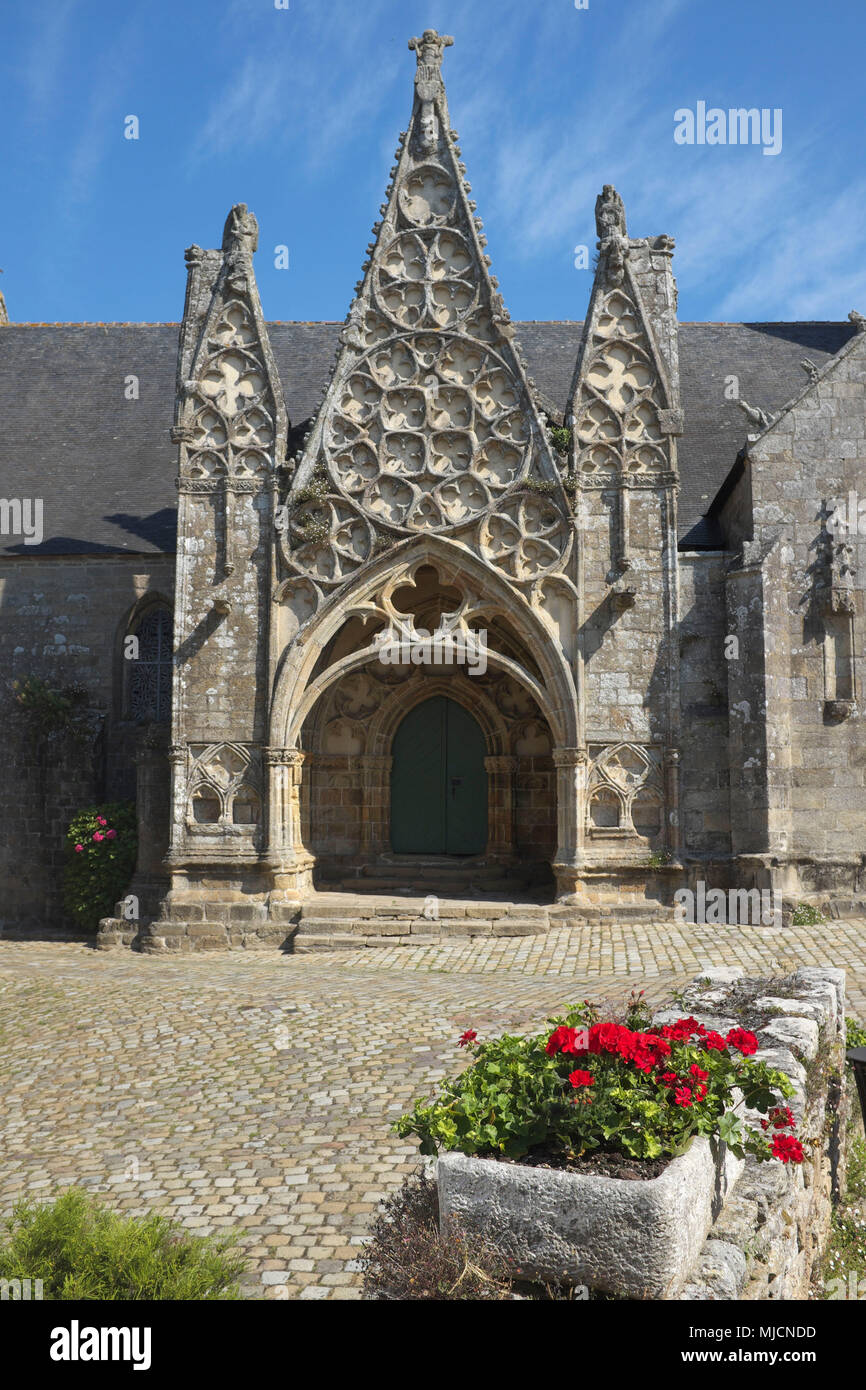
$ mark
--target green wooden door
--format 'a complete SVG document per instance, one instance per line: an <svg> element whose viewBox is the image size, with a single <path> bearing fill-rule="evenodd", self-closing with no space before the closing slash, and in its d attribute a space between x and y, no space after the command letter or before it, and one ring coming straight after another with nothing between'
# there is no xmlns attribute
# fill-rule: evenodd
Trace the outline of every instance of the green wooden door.
<svg viewBox="0 0 866 1390"><path fill-rule="evenodd" d="M464 708L446 697L437 696L416 707L402 721L395 736L392 749L393 762L391 778L391 845L395 853L467 855L483 853L487 843L487 777L484 765L485 741L478 723Z"/></svg>

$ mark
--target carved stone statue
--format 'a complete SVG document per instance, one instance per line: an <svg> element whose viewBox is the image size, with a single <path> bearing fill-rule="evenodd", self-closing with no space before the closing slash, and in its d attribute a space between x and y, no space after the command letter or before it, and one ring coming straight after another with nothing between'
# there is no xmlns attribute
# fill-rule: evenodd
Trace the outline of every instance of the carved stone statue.
<svg viewBox="0 0 866 1390"><path fill-rule="evenodd" d="M743 411L747 418L757 429L762 431L770 427L774 422L777 417L759 408L749 405L746 401L739 399L737 403Z"/></svg>
<svg viewBox="0 0 866 1390"><path fill-rule="evenodd" d="M408 41L409 49L416 52L417 62L416 85L422 100L430 100L437 94L444 51L446 47L453 46L454 40L452 36L442 35L432 29L427 29L420 38L414 37ZM428 87L434 83L434 91L422 90L422 87Z"/></svg>
<svg viewBox="0 0 866 1390"><path fill-rule="evenodd" d="M809 358L801 360L800 364L801 368L806 372L809 378L810 382L815 383L819 375L819 369Z"/></svg>
<svg viewBox="0 0 866 1390"><path fill-rule="evenodd" d="M255 215L248 211L246 204L239 204L232 207L225 224L222 242L222 250L228 261L232 263L248 260L256 250L258 245L258 224Z"/></svg>
<svg viewBox="0 0 866 1390"><path fill-rule="evenodd" d="M848 541L843 539L832 543L830 570L830 608L833 613L851 613L855 612L854 593L854 581L857 571L854 565L854 549Z"/></svg>
<svg viewBox="0 0 866 1390"><path fill-rule="evenodd" d="M595 213L599 253L605 258L608 278L613 285L621 283L624 272L624 264L629 248L623 200L612 185L605 185L602 192L596 200Z"/></svg>
<svg viewBox="0 0 866 1390"><path fill-rule="evenodd" d="M622 236L627 235L625 212L623 200L612 185L604 185L602 193L596 198L595 211L596 226L599 242L603 243L615 232Z"/></svg>
<svg viewBox="0 0 866 1390"><path fill-rule="evenodd" d="M423 151L432 152L435 148L438 132L438 125L435 110L435 99L440 98L444 103L444 88L441 78L441 68L444 49L453 45L453 37L439 34L435 30L427 29L420 38L411 38L408 43L409 49L415 51L417 56L417 68L415 82L418 97L422 104L420 116L419 139Z"/></svg>
<svg viewBox="0 0 866 1390"><path fill-rule="evenodd" d="M858 333L866 332L866 317L857 311L852 309L848 314L848 318L855 326Z"/></svg>

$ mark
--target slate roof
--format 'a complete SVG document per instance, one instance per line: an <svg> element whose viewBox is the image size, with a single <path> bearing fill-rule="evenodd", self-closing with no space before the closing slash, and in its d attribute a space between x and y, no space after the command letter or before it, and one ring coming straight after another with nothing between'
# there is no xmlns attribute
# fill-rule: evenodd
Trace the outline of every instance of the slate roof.
<svg viewBox="0 0 866 1390"><path fill-rule="evenodd" d="M0 498L42 497L44 504L44 540L41 546L26 545L17 537L0 536L0 554L95 554L172 552L176 530L175 447L171 444L178 324L11 324L0 326ZM758 407L775 411L801 390L806 380L799 364L806 356L820 367L846 343L855 329L849 322L796 324L680 324L680 363L685 432L679 447L681 482L679 505L681 546L718 545L712 523L701 519L728 474L745 439L747 421L735 403L724 398L725 377L738 376L740 396ZM295 427L312 415L338 346L339 323L269 323L273 352L283 384L290 419ZM583 324L574 321L516 323L530 373L544 398L565 409ZM124 381L130 374L139 378L139 400L125 400Z"/></svg>

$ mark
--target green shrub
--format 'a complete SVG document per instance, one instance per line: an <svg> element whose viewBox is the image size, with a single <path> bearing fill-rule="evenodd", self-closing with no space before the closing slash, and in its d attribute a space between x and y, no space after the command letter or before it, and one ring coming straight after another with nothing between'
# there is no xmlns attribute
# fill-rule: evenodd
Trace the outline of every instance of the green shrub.
<svg viewBox="0 0 866 1390"><path fill-rule="evenodd" d="M7 1223L8 1238L0 1247L0 1279L42 1279L45 1300L225 1300L239 1297L238 1280L245 1267L245 1258L232 1250L234 1236L202 1238L188 1235L157 1213L143 1218L124 1217L102 1206L81 1189L70 1189L50 1204L20 1203Z"/></svg>
<svg viewBox="0 0 866 1390"><path fill-rule="evenodd" d="M440 1097L431 1103L420 1102L394 1126L399 1136L418 1135L422 1153L432 1154L442 1149L517 1159L536 1149L563 1165L596 1151L649 1160L682 1153L696 1133L725 1142L738 1157L748 1151L760 1159L802 1162L802 1145L794 1136L794 1116L781 1100L794 1092L786 1075L751 1059L758 1046L754 1033L735 1027L724 1038L691 1018L645 1033L646 1008L639 997L632 1000L625 1024L600 1021L589 1003L571 1009L564 1018L550 1020L546 1032L533 1036L502 1036L481 1044L471 1029L459 1040L475 1057L474 1064L456 1078L445 1082ZM768 1117L754 1127L737 1111L753 1109Z"/></svg>
<svg viewBox="0 0 866 1390"><path fill-rule="evenodd" d="M89 733L87 717L88 690L76 682L57 689L52 688L40 678L33 675L11 682L14 701L29 729L32 738L41 745L47 738L68 736L77 741L85 741Z"/></svg>
<svg viewBox="0 0 866 1390"><path fill-rule="evenodd" d="M850 1016L846 1018L846 1050L849 1050L860 1047L866 1047L866 1029L855 1019Z"/></svg>
<svg viewBox="0 0 866 1390"><path fill-rule="evenodd" d="M548 436L551 444L555 452L562 455L567 454L572 444L572 430L567 427L558 427L554 426L548 429Z"/></svg>
<svg viewBox="0 0 866 1390"><path fill-rule="evenodd" d="M110 915L129 884L135 865L137 853L137 829L134 803L122 802L88 808L77 813L71 822L66 837L66 863L64 873L64 907L81 928L96 931L100 918Z"/></svg>

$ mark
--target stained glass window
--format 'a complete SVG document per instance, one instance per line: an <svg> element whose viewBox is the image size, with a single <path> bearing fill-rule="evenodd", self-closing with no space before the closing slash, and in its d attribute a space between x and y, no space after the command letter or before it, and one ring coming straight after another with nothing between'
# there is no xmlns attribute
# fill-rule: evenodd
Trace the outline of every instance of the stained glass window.
<svg viewBox="0 0 866 1390"><path fill-rule="evenodd" d="M170 719L172 674L172 615L166 607L153 607L146 612L132 632L138 639L138 657L129 660L126 717L139 722L147 721L166 722Z"/></svg>

